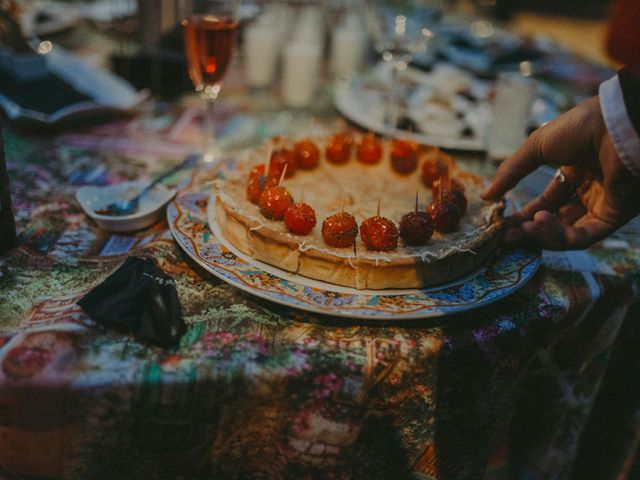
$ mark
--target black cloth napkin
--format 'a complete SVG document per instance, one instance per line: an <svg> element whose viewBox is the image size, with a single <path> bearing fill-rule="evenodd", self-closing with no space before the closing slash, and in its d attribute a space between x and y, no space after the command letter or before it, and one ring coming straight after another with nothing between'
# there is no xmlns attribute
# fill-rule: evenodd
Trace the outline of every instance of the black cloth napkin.
<svg viewBox="0 0 640 480"><path fill-rule="evenodd" d="M12 75L7 72L0 70L0 94L5 96L24 109L28 109L48 115L52 114L66 107L92 100L92 98L80 92L67 82L52 73L48 73L43 77L35 79L18 81Z"/></svg>
<svg viewBox="0 0 640 480"><path fill-rule="evenodd" d="M103 325L131 332L139 338L160 346L175 346L186 329L182 316L181 306L173 279L164 273L152 260L135 257L130 257L115 272L81 299L77 304L92 318Z"/></svg>

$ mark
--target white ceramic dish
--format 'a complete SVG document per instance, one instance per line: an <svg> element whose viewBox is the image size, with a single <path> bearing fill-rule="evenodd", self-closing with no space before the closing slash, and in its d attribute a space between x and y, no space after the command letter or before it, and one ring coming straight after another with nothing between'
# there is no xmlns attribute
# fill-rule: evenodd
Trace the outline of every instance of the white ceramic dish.
<svg viewBox="0 0 640 480"><path fill-rule="evenodd" d="M349 120L371 131L396 138L408 138L420 143L437 145L445 148L474 151L486 150L486 141L492 120L492 104L490 98L495 82L477 77L473 74L455 66L437 63L429 73L410 67L402 75L405 81L412 86L407 98L406 116L414 122L419 131L415 132L393 128L384 122L386 106L385 94L381 86L388 75L388 66L379 63L369 74L354 77L346 83L338 84L334 91L334 103L339 112ZM540 81L536 98L531 111L530 126L535 128L553 119L570 106L550 85ZM471 97L456 93L465 89ZM469 135L462 133L468 129Z"/></svg>
<svg viewBox="0 0 640 480"><path fill-rule="evenodd" d="M171 189L161 184L156 185L152 190L140 199L139 209L134 215L120 216L101 215L95 212L117 200L130 199L147 186L148 181L129 181L103 187L91 186L84 186L77 190L76 195L77 200L87 215L95 221L100 228L114 232L128 232L143 229L161 220L164 215L164 208L176 193L176 189Z"/></svg>
<svg viewBox="0 0 640 480"><path fill-rule="evenodd" d="M349 120L366 129L389 137L410 139L420 143L435 145L446 148L473 151L481 151L485 149L485 140L480 134L471 138L462 137L455 131L442 135L435 135L422 132L411 132L392 127L384 123L385 109L384 93L378 88L368 88L364 79L360 77L354 77L347 84L338 84L334 90L334 105L341 114Z"/></svg>
<svg viewBox="0 0 640 480"><path fill-rule="evenodd" d="M30 2L23 2L23 10L20 16L20 21L23 34L27 37L40 37L61 32L75 26L81 19L78 7L75 3L55 1L50 0L46 1L37 0Z"/></svg>

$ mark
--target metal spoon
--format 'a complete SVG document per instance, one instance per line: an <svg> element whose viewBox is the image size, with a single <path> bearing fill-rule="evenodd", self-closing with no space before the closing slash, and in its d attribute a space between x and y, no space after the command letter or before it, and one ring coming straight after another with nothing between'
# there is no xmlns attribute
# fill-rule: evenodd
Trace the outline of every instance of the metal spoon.
<svg viewBox="0 0 640 480"><path fill-rule="evenodd" d="M100 214L115 216L122 216L134 214L139 208L139 200L145 195L157 184L166 178L183 169L195 166L201 155L199 154L193 154L189 156L181 163L170 170L162 174L155 179L146 187L131 199L123 199L112 203L100 210Z"/></svg>

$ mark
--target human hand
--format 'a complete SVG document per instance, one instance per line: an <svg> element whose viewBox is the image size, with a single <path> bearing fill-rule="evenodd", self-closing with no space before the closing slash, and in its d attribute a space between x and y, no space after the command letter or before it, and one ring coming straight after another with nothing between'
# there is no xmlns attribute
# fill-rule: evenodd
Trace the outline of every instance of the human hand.
<svg viewBox="0 0 640 480"><path fill-rule="evenodd" d="M530 202L521 210L505 219L507 229L505 238L508 243L532 241L544 248L559 250L585 248L604 238L626 223L640 212L640 179L631 174L622 162L607 131L601 111L598 96L587 100L548 124L534 131L517 152L500 165L493 181L482 194L484 200L497 200L527 175L540 166L549 163L560 165L559 173L550 182L542 194Z"/></svg>

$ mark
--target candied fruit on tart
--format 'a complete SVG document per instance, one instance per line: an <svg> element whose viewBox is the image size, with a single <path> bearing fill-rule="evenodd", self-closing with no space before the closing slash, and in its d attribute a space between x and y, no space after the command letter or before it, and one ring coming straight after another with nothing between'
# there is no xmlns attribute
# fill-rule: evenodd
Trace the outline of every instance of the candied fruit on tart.
<svg viewBox="0 0 640 480"><path fill-rule="evenodd" d="M401 218L399 226L399 233L405 244L413 246L426 245L433 234L434 230L432 217L427 212L421 211L414 211L406 214Z"/></svg>
<svg viewBox="0 0 640 480"><path fill-rule="evenodd" d="M358 226L355 217L348 213L344 212L340 212L326 218L323 222L322 229L322 235L325 243L331 247L342 248L348 247L354 244L358 231Z"/></svg>
<svg viewBox="0 0 640 480"><path fill-rule="evenodd" d="M428 212L432 219L434 228L437 232L444 233L451 233L457 228L460 221L460 213L457 207L451 203L445 203L440 201L436 201L429 206Z"/></svg>
<svg viewBox="0 0 640 480"><path fill-rule="evenodd" d="M363 221L360 226L360 235L363 242L368 250L377 251L387 251L396 249L398 243L399 231L395 224L387 218L377 215Z"/></svg>
<svg viewBox="0 0 640 480"><path fill-rule="evenodd" d="M347 162L351 155L353 140L351 135L347 133L337 133L328 138L325 148L325 156L328 161L334 164L343 164Z"/></svg>
<svg viewBox="0 0 640 480"><path fill-rule="evenodd" d="M300 202L294 204L287 209L285 213L284 220L285 224L289 231L297 235L307 235L312 231L316 224L316 217L315 212L312 207L305 203Z"/></svg>
<svg viewBox="0 0 640 480"><path fill-rule="evenodd" d="M356 154L359 161L366 164L373 164L377 163L381 160L383 153L383 146L373 133L369 132L367 135L363 136L358 145Z"/></svg>
<svg viewBox="0 0 640 480"><path fill-rule="evenodd" d="M320 151L316 144L309 138L305 138L295 143L294 150L295 160L298 168L305 170L310 170L318 166L320 155Z"/></svg>
<svg viewBox="0 0 640 480"><path fill-rule="evenodd" d="M296 168L296 159L293 152L290 149L283 147L272 150L271 157L270 156L268 177L270 178L279 179L286 166L285 178L290 178L295 174Z"/></svg>
<svg viewBox="0 0 640 480"><path fill-rule="evenodd" d="M265 217L274 220L280 220L284 219L285 214L288 208L294 203L290 193L285 187L279 186L272 186L265 189L260 196L259 201L260 210Z"/></svg>
<svg viewBox="0 0 640 480"><path fill-rule="evenodd" d="M391 151L390 156L393 169L397 172L403 174L408 174L412 172L417 168L418 160L418 145L416 142L409 140L394 139L391 143Z"/></svg>
<svg viewBox="0 0 640 480"><path fill-rule="evenodd" d="M454 169L456 164L454 159L449 155L436 148L434 148L427 151L424 156L424 162L422 166L421 176L424 183L428 188L433 188L433 183L443 177L446 177L450 170Z"/></svg>

